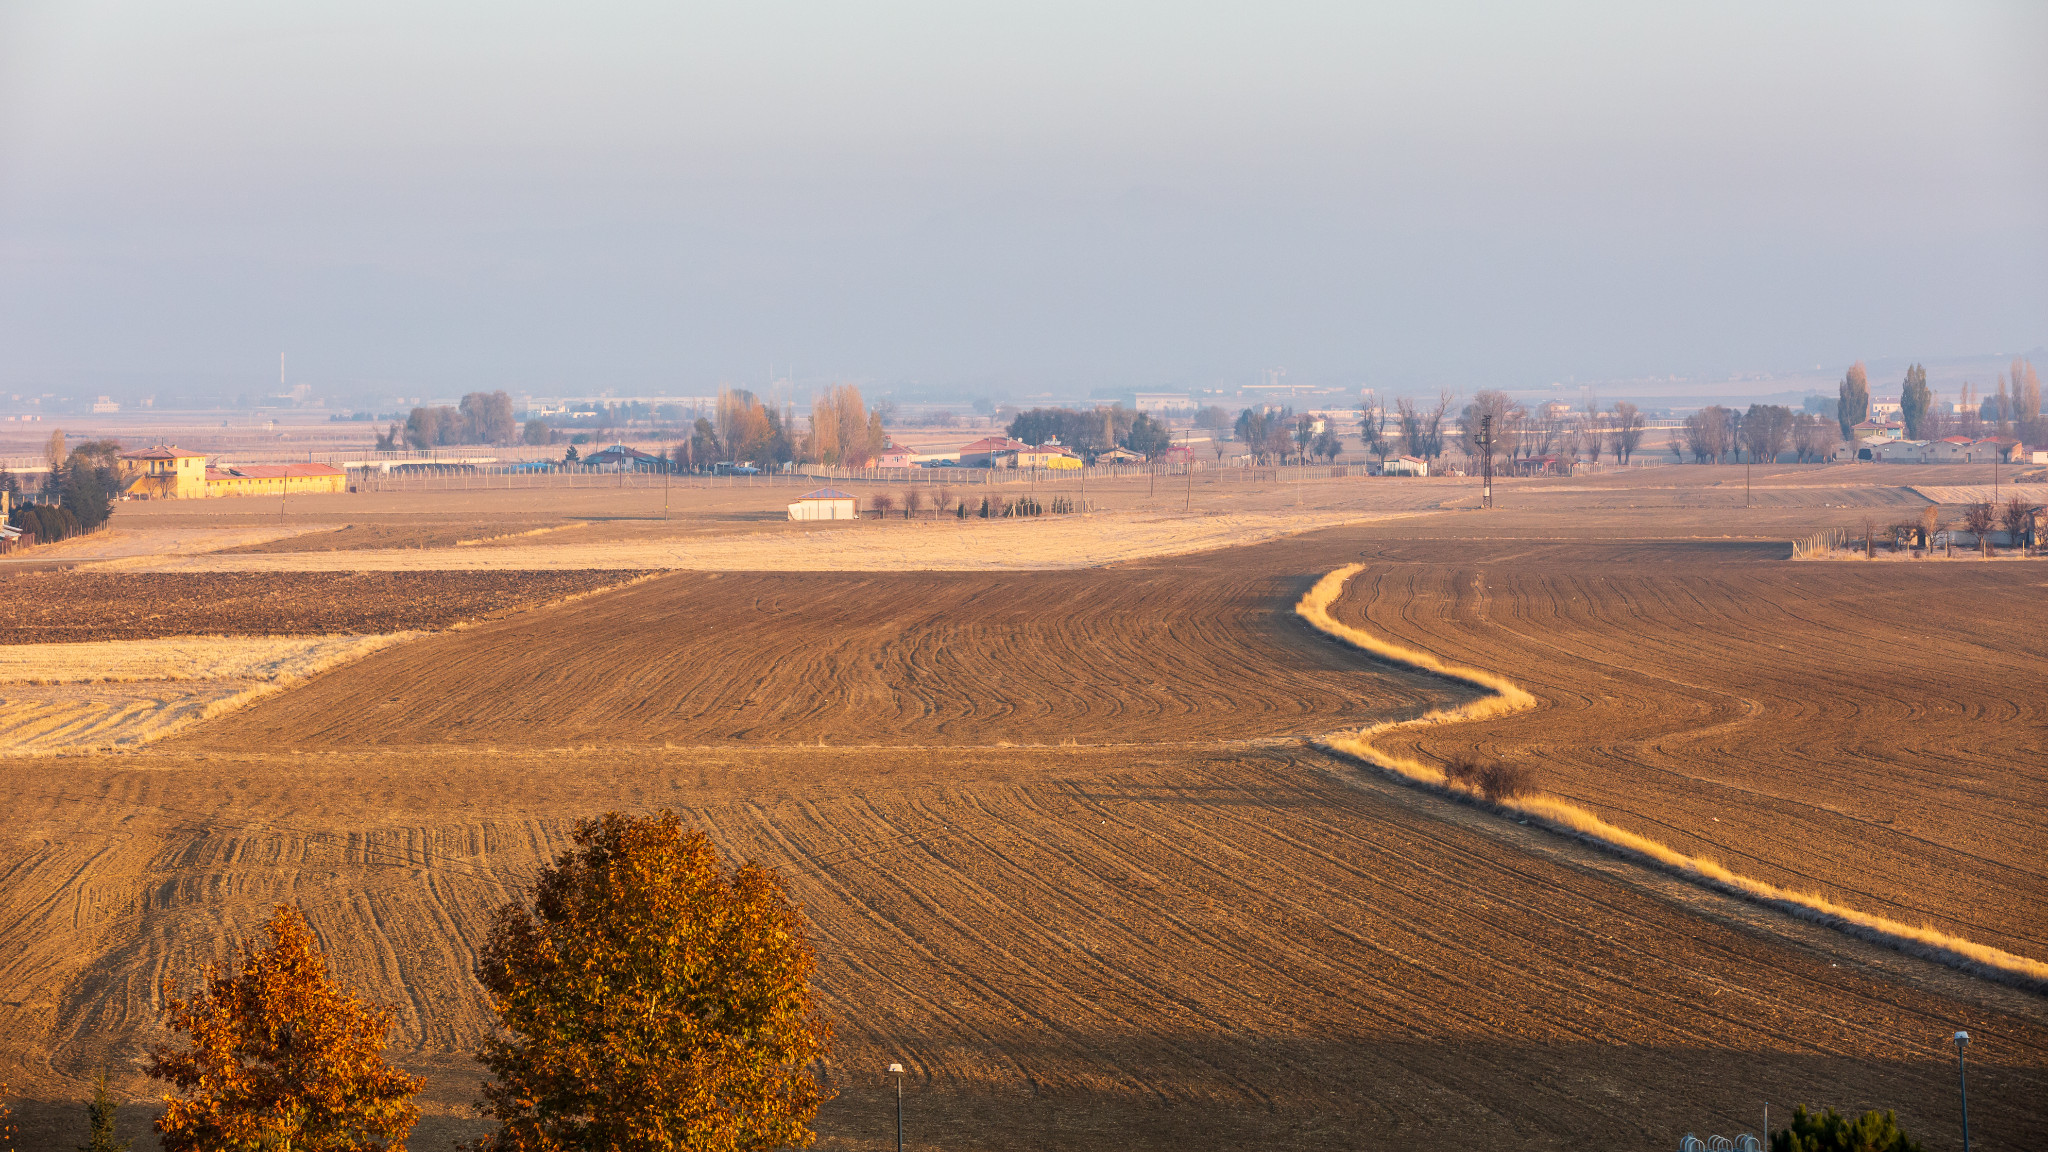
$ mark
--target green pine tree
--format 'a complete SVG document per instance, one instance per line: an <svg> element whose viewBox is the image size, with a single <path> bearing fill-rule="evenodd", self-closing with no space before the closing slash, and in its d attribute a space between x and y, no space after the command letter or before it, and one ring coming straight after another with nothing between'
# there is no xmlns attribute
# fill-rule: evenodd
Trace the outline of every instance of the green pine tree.
<svg viewBox="0 0 2048 1152"><path fill-rule="evenodd" d="M127 1152L133 1142L118 1140L116 1134L116 1114L117 1102L109 1087L106 1073L103 1068L95 1079L93 1099L87 1105L89 1136L87 1144L79 1146L79 1152Z"/></svg>
<svg viewBox="0 0 2048 1152"><path fill-rule="evenodd" d="M1790 1127L1771 1134L1771 1152L1924 1152L1922 1146L1908 1138L1899 1128L1893 1111L1867 1111L1853 1122L1829 1108L1820 1113L1810 1113L1801 1105L1796 1107Z"/></svg>

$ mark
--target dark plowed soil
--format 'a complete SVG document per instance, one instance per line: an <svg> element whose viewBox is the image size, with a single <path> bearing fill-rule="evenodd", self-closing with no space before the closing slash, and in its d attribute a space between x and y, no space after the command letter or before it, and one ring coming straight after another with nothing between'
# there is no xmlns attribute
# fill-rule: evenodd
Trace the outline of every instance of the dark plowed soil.
<svg viewBox="0 0 2048 1152"><path fill-rule="evenodd" d="M225 573L181 574L68 571L21 573L0 578L0 643L14 644L150 638L183 635L273 635L388 632L435 629L626 582L635 574L615 571L504 572Z"/></svg>

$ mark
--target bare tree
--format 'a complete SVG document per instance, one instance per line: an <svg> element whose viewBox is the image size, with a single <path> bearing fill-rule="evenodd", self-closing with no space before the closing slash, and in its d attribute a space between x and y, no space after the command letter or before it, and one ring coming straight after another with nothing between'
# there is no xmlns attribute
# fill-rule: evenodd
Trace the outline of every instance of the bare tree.
<svg viewBox="0 0 2048 1152"><path fill-rule="evenodd" d="M909 519L922 510L925 504L925 494L922 489L913 484L906 489L903 498L903 502L905 518Z"/></svg>
<svg viewBox="0 0 2048 1152"><path fill-rule="evenodd" d="M2033 520L2038 507L2015 495L2011 500L2000 509L1999 516L2001 525L2008 534L2009 544L2014 547L2019 547L2023 533Z"/></svg>
<svg viewBox="0 0 2048 1152"><path fill-rule="evenodd" d="M1645 430L1645 422L1636 405L1623 401L1613 405L1611 439L1614 454L1621 463L1629 463L1639 445Z"/></svg>
<svg viewBox="0 0 2048 1152"><path fill-rule="evenodd" d="M942 514L954 507L955 503L955 494L951 488L942 486L936 491L936 500L935 513Z"/></svg>
<svg viewBox="0 0 2048 1152"><path fill-rule="evenodd" d="M1933 539L1941 528L1941 518L1939 505L1930 504L1921 510L1919 520L1920 546L1931 554Z"/></svg>
<svg viewBox="0 0 2048 1152"><path fill-rule="evenodd" d="M870 508L877 513L879 517L885 518L887 514L896 507L896 497L891 493L885 491L873 494L869 499Z"/></svg>

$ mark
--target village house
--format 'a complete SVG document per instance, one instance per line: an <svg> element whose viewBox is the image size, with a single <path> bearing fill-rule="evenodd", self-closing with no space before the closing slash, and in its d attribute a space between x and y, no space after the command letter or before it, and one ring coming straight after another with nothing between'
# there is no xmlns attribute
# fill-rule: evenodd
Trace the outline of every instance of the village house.
<svg viewBox="0 0 2048 1152"><path fill-rule="evenodd" d="M1040 446L1026 446L1013 450L997 465L1023 469L1042 469L1065 470L1080 469L1083 461L1072 450L1055 442Z"/></svg>
<svg viewBox="0 0 2048 1152"><path fill-rule="evenodd" d="M958 452L958 459L961 466L976 467L993 467L998 465L998 457L1032 447L1022 442L1005 436L993 436L980 439L963 446Z"/></svg>
<svg viewBox="0 0 2048 1152"><path fill-rule="evenodd" d="M1904 428L1902 423L1895 421L1882 421L1866 420L1851 426L1851 439L1857 441L1874 436L1895 440L1904 438Z"/></svg>
<svg viewBox="0 0 2048 1152"><path fill-rule="evenodd" d="M144 499L203 498L207 493L206 454L179 449L174 445L157 445L144 450L121 454L118 459L121 476L120 493L125 496Z"/></svg>

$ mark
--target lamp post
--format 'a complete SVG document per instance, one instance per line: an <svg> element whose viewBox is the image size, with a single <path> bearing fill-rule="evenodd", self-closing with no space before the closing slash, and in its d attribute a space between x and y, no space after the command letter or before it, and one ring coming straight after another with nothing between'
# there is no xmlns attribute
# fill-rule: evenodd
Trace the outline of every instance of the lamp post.
<svg viewBox="0 0 2048 1152"><path fill-rule="evenodd" d="M1966 1031L1957 1031L1953 1037L1958 1057L1959 1093L1960 1095L1964 1152L1969 1152L1970 1144L1967 1104L1967 1088L1964 1053L1970 1037Z"/></svg>
<svg viewBox="0 0 2048 1152"><path fill-rule="evenodd" d="M903 1146L903 1117L902 1094L902 1076L905 1068L899 1063L892 1063L889 1067L889 1072L895 1076L896 1102L897 1152L902 1152Z"/></svg>

